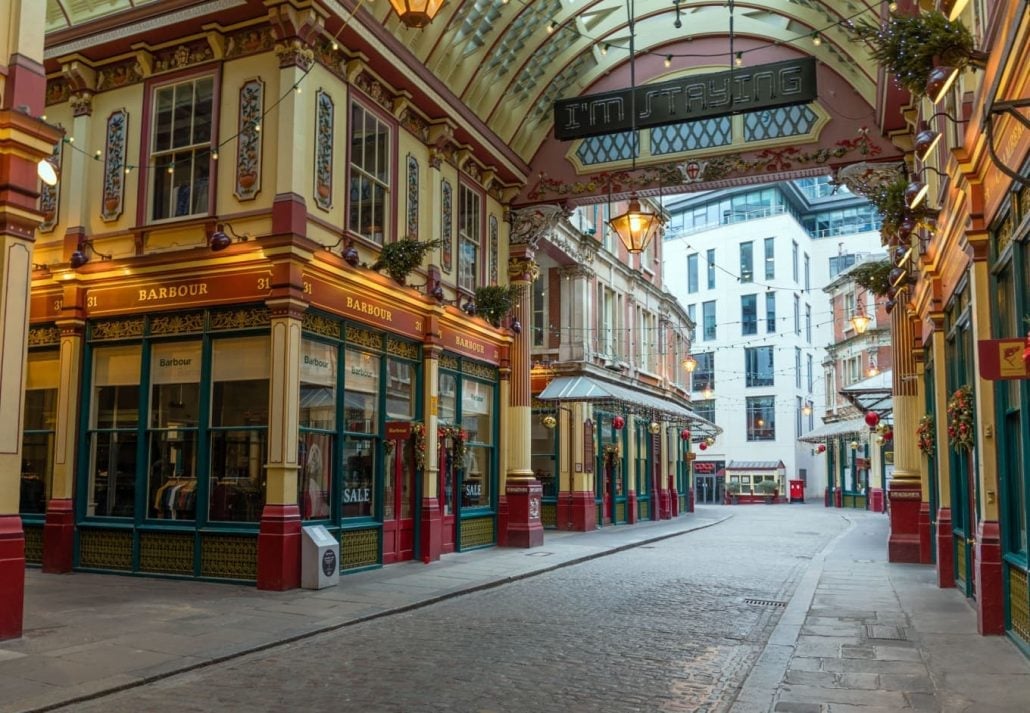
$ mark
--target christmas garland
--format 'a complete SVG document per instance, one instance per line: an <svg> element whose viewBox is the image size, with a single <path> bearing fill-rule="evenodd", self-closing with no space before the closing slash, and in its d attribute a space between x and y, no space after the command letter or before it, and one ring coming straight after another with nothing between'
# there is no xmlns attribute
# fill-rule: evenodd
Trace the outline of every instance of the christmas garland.
<svg viewBox="0 0 1030 713"><path fill-rule="evenodd" d="M617 469L619 467L620 459L620 450L618 444L606 444L604 447L604 459L606 463Z"/></svg>
<svg viewBox="0 0 1030 713"><path fill-rule="evenodd" d="M975 444L975 430L973 392L971 387L965 385L958 388L949 400L947 407L947 431L952 447L959 451L972 449Z"/></svg>
<svg viewBox="0 0 1030 713"><path fill-rule="evenodd" d="M452 454L458 467L462 467L467 449L468 433L463 429L456 426L440 426L438 429L438 438L442 440L449 438L451 439Z"/></svg>
<svg viewBox="0 0 1030 713"><path fill-rule="evenodd" d="M413 426L412 433L414 444L414 458L417 470L424 470L427 453L426 430L424 424L418 423Z"/></svg>
<svg viewBox="0 0 1030 713"><path fill-rule="evenodd" d="M935 447L935 438L934 421L933 417L929 415L925 415L920 419L919 424L916 430L917 444L921 452L929 458L934 457Z"/></svg>

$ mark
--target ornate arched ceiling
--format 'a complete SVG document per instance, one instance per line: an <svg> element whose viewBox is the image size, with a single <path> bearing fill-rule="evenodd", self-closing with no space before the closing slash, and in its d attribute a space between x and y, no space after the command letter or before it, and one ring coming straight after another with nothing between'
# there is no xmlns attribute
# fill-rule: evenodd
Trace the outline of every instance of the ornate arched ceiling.
<svg viewBox="0 0 1030 713"><path fill-rule="evenodd" d="M817 128L795 143L811 145L806 157L821 149L832 152L858 136L862 127L876 127L876 68L865 47L845 31L848 22L861 18L877 21L886 4L875 0L520 0L445 0L440 14L425 29L406 28L385 0L282 0L300 8L310 2L326 20L324 28L398 90L410 92L427 111L430 121L453 122L456 142L492 152L505 185L527 181L546 173L552 182L571 183L598 172L626 167L584 167L569 159L576 147L553 139L553 102L631 85L631 69L637 86L687 74L718 71L730 66L738 51L746 67L810 55L816 59L819 88ZM266 0L47 0L47 32L55 44L48 48L48 60L78 52L95 60L129 50L134 34L119 34L119 26L151 26L148 42L161 43L160 30L153 22L175 19L176 31L192 32L188 22L233 24L268 14L273 3ZM895 151L871 131L858 150L886 158ZM629 59L631 5L634 22L635 62ZM769 145L736 146L738 153L768 150ZM761 168L768 175L783 173L781 161ZM641 166L660 162L644 158Z"/></svg>
<svg viewBox="0 0 1030 713"><path fill-rule="evenodd" d="M545 173L564 183L590 173L587 169L572 173L555 158L566 153L569 145L553 140L553 107L555 100L630 86L630 3L635 20L635 80L638 85L689 72L716 71L730 66L737 51L748 66L811 55L818 61L820 105L830 116L823 133L812 141L824 147L855 137L861 128L875 126L876 68L867 48L845 30L848 22L863 18L876 22L886 3L860 0L680 0L531 0L448 0L433 24L423 29L405 28L384 2L368 5L372 13L397 38L521 159L531 166L531 175ZM871 139L880 151L891 153L889 144Z"/></svg>

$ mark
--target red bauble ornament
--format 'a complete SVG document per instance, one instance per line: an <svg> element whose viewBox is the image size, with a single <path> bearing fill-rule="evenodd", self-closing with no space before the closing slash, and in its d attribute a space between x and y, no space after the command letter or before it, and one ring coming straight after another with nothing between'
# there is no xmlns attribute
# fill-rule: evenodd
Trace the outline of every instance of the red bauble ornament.
<svg viewBox="0 0 1030 713"><path fill-rule="evenodd" d="M699 447L700 450L707 450L708 445L704 442L701 442L698 447Z"/></svg>
<svg viewBox="0 0 1030 713"><path fill-rule="evenodd" d="M824 444L819 444L817 447L817 452L821 454L822 453L826 451L826 445Z"/></svg>
<svg viewBox="0 0 1030 713"><path fill-rule="evenodd" d="M612 425L615 430L620 430L625 426L625 421L623 417L619 416L615 416L612 420Z"/></svg>
<svg viewBox="0 0 1030 713"><path fill-rule="evenodd" d="M893 432L892 430L888 430L883 433L883 437L885 441L891 441L893 438Z"/></svg>
<svg viewBox="0 0 1030 713"><path fill-rule="evenodd" d="M682 440L689 440L691 437L691 433L689 429L683 429L680 435Z"/></svg>
<svg viewBox="0 0 1030 713"><path fill-rule="evenodd" d="M874 412L867 412L864 418L866 424L871 428L875 428L879 422L880 418L878 414Z"/></svg>

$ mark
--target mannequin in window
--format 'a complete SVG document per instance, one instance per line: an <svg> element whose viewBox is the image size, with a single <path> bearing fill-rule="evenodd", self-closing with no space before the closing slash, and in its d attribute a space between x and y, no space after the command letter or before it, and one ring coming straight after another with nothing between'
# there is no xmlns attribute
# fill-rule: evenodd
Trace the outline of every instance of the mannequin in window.
<svg viewBox="0 0 1030 713"><path fill-rule="evenodd" d="M327 491L324 485L323 456L319 445L314 443L309 446L304 470L306 479L304 495L304 507L307 517L317 519L327 518L329 514L329 503L327 497Z"/></svg>

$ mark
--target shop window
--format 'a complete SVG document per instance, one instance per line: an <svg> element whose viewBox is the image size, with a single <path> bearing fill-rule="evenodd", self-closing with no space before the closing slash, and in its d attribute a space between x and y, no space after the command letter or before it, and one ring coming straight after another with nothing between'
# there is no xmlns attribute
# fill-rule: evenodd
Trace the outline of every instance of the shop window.
<svg viewBox="0 0 1030 713"><path fill-rule="evenodd" d="M46 512L46 504L51 498L52 486L57 399L59 380L59 355L55 352L29 352L27 364L24 421L22 440L22 454L19 510L21 514L41 514Z"/></svg>
<svg viewBox="0 0 1030 713"><path fill-rule="evenodd" d="M393 359L387 359L387 376L386 415L389 420L413 420L415 413L415 390L416 386L415 369L411 364Z"/></svg>
<svg viewBox="0 0 1030 713"><path fill-rule="evenodd" d="M559 441L559 427L547 428L541 421L542 417L549 415L557 418L559 414L550 410L534 410L531 431L531 466L535 478L542 484L543 496L548 497L557 497L559 474L558 463Z"/></svg>
<svg viewBox="0 0 1030 713"><path fill-rule="evenodd" d="M461 384L461 425L467 434L466 451L463 467L462 507L489 507L491 503L491 464L493 445L494 394L493 385L464 378Z"/></svg>
<svg viewBox="0 0 1030 713"><path fill-rule="evenodd" d="M374 114L356 102L351 104L350 139L350 163L348 229L377 244L383 244L387 225L388 203L391 186L390 153L390 128Z"/></svg>
<svg viewBox="0 0 1030 713"><path fill-rule="evenodd" d="M259 522L265 499L264 465L267 461L267 442L269 387L269 341L267 336L219 340L213 343L210 452L212 483L208 518L214 521Z"/></svg>
<svg viewBox="0 0 1030 713"><path fill-rule="evenodd" d="M158 87L154 90L152 111L153 123L149 163L153 166L151 184L151 218L155 221L188 216L208 214L212 157L212 131L214 80L210 75Z"/></svg>
<svg viewBox="0 0 1030 713"><path fill-rule="evenodd" d="M86 516L109 517L133 517L135 510L137 446L138 440L141 351L139 346L96 348L93 357L92 392L88 439L90 452L86 507Z"/></svg>
<svg viewBox="0 0 1030 713"><path fill-rule="evenodd" d="M333 469L332 465L335 442L336 417L337 347L306 338L302 344L302 358L300 374L299 432L298 469L298 501L302 519L325 519L331 515Z"/></svg>
<svg viewBox="0 0 1030 713"><path fill-rule="evenodd" d="M454 514L456 509L457 465L454 461L451 449L447 448L442 438L438 445L441 458L440 469L440 493L442 515L450 516ZM457 376L442 371L439 376L439 424L453 424L457 417Z"/></svg>
<svg viewBox="0 0 1030 713"><path fill-rule="evenodd" d="M176 342L154 345L151 350L150 367L150 414L148 432L148 515L152 518L180 520L194 520L196 515L198 431L200 408L201 342Z"/></svg>
<svg viewBox="0 0 1030 713"><path fill-rule="evenodd" d="M348 434L343 444L342 516L346 518L375 516L376 512L375 473L375 453L376 437L379 431L379 396L381 357L368 352L347 349L345 354L344 397L344 427Z"/></svg>
<svg viewBox="0 0 1030 713"><path fill-rule="evenodd" d="M478 272L482 235L481 219L482 213L482 196L471 188L461 183L459 189L458 223L459 239L458 287L472 293L478 285Z"/></svg>

